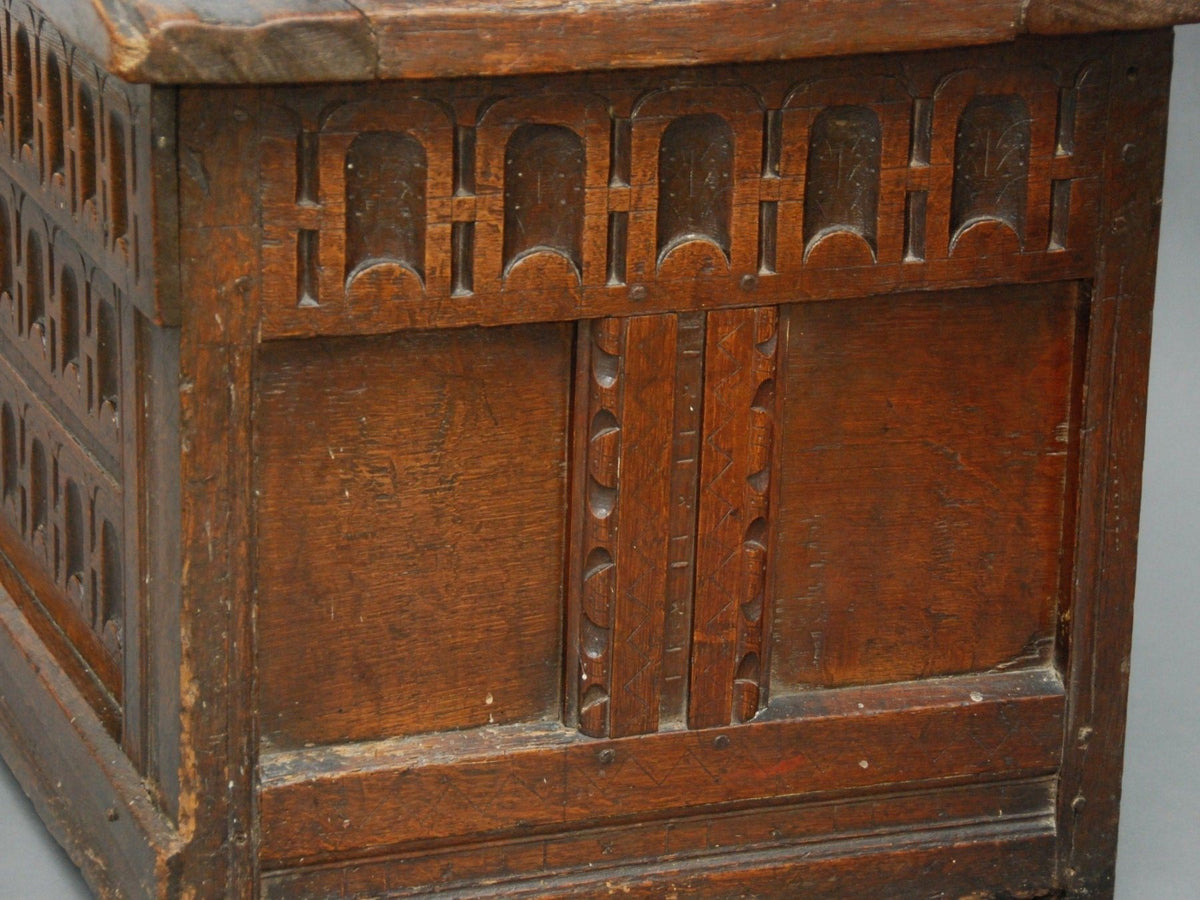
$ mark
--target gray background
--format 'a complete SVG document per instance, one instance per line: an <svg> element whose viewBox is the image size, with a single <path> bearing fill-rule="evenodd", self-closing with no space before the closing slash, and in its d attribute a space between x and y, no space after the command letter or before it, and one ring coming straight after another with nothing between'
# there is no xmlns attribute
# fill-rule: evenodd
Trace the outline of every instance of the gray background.
<svg viewBox="0 0 1200 900"><path fill-rule="evenodd" d="M1195 748L1200 744L1200 477L1200 305L1195 297L1200 279L1200 172L1195 161L1200 144L1200 25L1179 29L1173 91L1151 376L1128 729L1116 893L1121 900L1193 900L1200 895L1200 785ZM5 767L0 766L0 900L35 898L71 899L89 897L86 886L42 826Z"/></svg>

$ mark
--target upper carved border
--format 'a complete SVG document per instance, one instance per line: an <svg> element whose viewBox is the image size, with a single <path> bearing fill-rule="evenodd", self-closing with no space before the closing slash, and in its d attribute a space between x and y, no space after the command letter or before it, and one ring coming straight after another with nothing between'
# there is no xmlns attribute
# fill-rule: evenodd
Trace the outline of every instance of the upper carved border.
<svg viewBox="0 0 1200 900"><path fill-rule="evenodd" d="M1091 136L1103 133L1108 76L1075 45L1055 45L1055 56L1038 65L1016 63L1000 52L969 67L954 53L917 65L903 56L818 69L781 66L731 73L720 70L566 80L554 94L514 81L340 90L272 92L264 123L262 183L265 337L580 318L781 302L913 289L1084 276L1093 264L1101 149Z"/></svg>

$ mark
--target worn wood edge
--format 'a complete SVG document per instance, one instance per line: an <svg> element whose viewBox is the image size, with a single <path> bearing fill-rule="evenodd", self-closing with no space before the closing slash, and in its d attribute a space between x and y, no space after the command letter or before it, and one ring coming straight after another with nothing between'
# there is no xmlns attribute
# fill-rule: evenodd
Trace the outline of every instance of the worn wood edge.
<svg viewBox="0 0 1200 900"><path fill-rule="evenodd" d="M180 91L178 105L182 323L178 344L179 460L161 460L179 484L180 518L170 538L177 541L179 616L179 832L188 840L180 861L180 881L186 896L252 897L254 882L253 758L257 739L253 705L255 674L252 633L251 424L254 329L248 312L258 306L260 217L253 185L258 177L260 91L223 91L217 103L207 91ZM213 258L225 261L214 269Z"/></svg>
<svg viewBox="0 0 1200 900"><path fill-rule="evenodd" d="M796 846L761 848L717 855L706 859L689 858L604 867L555 876L494 879L475 887L464 886L452 892L457 897L505 896L518 898L617 895L624 897L704 896L780 896L781 889L806 898L861 896L879 896L878 891L896 892L935 866L943 867L943 880L936 885L945 889L976 890L989 885L1023 891L1002 896L1043 896L1053 891L1054 826L1052 816L1033 814L980 823L959 823L863 836L840 836ZM306 891L304 871L265 874L262 893L266 897L316 896L321 890ZM313 870L311 882L325 873ZM423 893L416 889L402 891L405 895ZM358 870L346 874L350 880Z"/></svg>
<svg viewBox="0 0 1200 900"><path fill-rule="evenodd" d="M779 896L781 891L808 899L874 896L924 896L929 872L941 869L941 877L933 876L936 889L963 897L1043 897L1055 892L1051 863L1055 838L1052 824L1043 818L1028 821L963 828L950 839L936 831L916 832L879 841L846 841L813 848L801 859L771 851L731 855L721 863L708 868L681 870L668 865L635 869L585 881L564 879L559 885L531 885L527 890L508 889L504 896L518 898L552 897L575 893L582 887L623 897L702 896L718 897Z"/></svg>
<svg viewBox="0 0 1200 900"><path fill-rule="evenodd" d="M849 11L845 0L808 0L802 3L761 0L678 0L656 4L626 0L519 0L502 4L479 0L448 0L420 5L388 0L312 0L301 15L290 0L263 0L252 4L219 0L37 0L54 25L105 68L127 81L168 84L309 82L471 76L708 64L924 49L1006 42L1024 34L1069 34L1162 27L1200 20L1200 0L980 0L971 4L901 0L861 0Z"/></svg>
<svg viewBox="0 0 1200 900"><path fill-rule="evenodd" d="M731 853L774 852L801 859L830 846L865 840L884 841L915 832L937 830L944 834L979 825L1028 822L1052 817L1056 785L1054 776L1027 779L926 784L882 794L818 797L780 803L767 801L730 810L700 810L679 817L549 834L519 834L506 838L334 861L272 870L263 873L264 890L287 898L296 894L292 885L302 885L304 896L325 896L333 885L344 892L369 890L383 883L396 892L457 891L487 879L490 884L524 884L535 879L556 879L579 874L581 865L594 874L669 863L694 868L719 864Z"/></svg>
<svg viewBox="0 0 1200 900"><path fill-rule="evenodd" d="M1028 0L1024 21L1025 30L1030 34L1059 35L1106 31L1155 29L1193 22L1200 18L1200 4L1193 0L1147 0L1143 2L1131 2L1127 0Z"/></svg>
<svg viewBox="0 0 1200 900"><path fill-rule="evenodd" d="M333 858L350 853L383 852L412 842L475 837L514 831L490 813L433 833L402 812L405 805L462 777L472 794L491 798L513 779L520 781L530 760L544 761L548 751L560 757L551 770L562 775L562 785L544 786L537 804L516 794L500 815L511 817L522 834L533 828L569 830L652 814L659 818L676 814L651 796L639 804L640 790L620 772L607 776L610 795L622 797L619 812L569 808L552 800L557 792L573 798L593 769L638 756L646 739L639 737L595 741L564 730L510 728L448 737L452 749L431 738L262 754L259 767L260 857L266 868L300 858ZM712 786L693 785L688 802L718 808L761 798L767 781L781 782L769 790L789 800L828 793L821 771L837 769L839 789L858 792L899 790L932 779L1016 779L1042 776L1056 771L1060 762L1064 698L1060 684L1040 671L989 676L1007 682L1016 676L1044 686L1012 696L990 691L977 701L969 693L912 708L885 704L848 713L819 709L813 716L654 736L655 748L669 760L689 752L705 757L701 765L721 767L722 754L740 752L737 747L788 747L793 753L770 757L768 771L753 768L765 759L760 752ZM925 747L912 763L877 760L862 768L860 747L870 746L872 734L918 732ZM968 708L979 731L1020 724L1025 733L1016 750L996 759L989 749L963 742L958 718ZM812 748L827 745L829 733L853 727L858 741L813 766ZM332 816L340 822L335 834L321 823ZM941 760L951 750L959 753L952 765Z"/></svg>
<svg viewBox="0 0 1200 900"><path fill-rule="evenodd" d="M1141 35L1114 44L1111 78L1124 84L1110 91L1110 120L1122 124L1107 134L1102 249L1095 278L1087 364L1091 389L1085 402L1080 459L1080 490L1067 689L1067 716L1058 809L1060 880L1071 896L1111 897L1114 889L1134 603L1149 362L1173 40L1169 31Z"/></svg>
<svg viewBox="0 0 1200 900"><path fill-rule="evenodd" d="M182 845L174 830L153 805L141 778L47 649L4 588L0 587L0 751L47 827L83 873L90 886L102 896L164 896L172 892L174 861Z"/></svg>
<svg viewBox="0 0 1200 900"><path fill-rule="evenodd" d="M270 0L264 3L119 0L36 0L38 7L69 41L77 45L103 68L127 81L165 84L277 82L304 80L304 70L311 68L317 80L351 81L371 79L376 71L376 47L370 24L362 13L345 0L310 0L305 15L297 15L290 0Z"/></svg>

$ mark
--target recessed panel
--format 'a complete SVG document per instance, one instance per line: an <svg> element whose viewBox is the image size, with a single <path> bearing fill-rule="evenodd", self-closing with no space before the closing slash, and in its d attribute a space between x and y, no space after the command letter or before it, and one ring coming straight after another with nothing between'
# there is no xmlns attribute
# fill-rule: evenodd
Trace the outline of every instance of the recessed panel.
<svg viewBox="0 0 1200 900"><path fill-rule="evenodd" d="M783 421L772 667L772 690L888 682L1037 664L1049 659L1059 598L1065 495L1067 491L1079 288L1061 284L792 306L790 312Z"/></svg>
<svg viewBox="0 0 1200 900"><path fill-rule="evenodd" d="M279 746L366 739L557 718L560 704L567 416L571 326L547 325L367 339L288 342L262 351L256 421L259 598L257 618L262 736Z"/></svg>

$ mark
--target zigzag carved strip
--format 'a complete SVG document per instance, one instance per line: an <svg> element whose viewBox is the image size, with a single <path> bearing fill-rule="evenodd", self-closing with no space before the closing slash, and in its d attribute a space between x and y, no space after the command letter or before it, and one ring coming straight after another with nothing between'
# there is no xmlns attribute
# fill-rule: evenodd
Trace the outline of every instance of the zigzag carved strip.
<svg viewBox="0 0 1200 900"><path fill-rule="evenodd" d="M758 707L769 526L768 505L777 341L776 311L772 308L713 311L708 317L705 369L704 414L696 562L696 581L689 717L691 728L714 727L752 718Z"/></svg>

